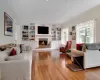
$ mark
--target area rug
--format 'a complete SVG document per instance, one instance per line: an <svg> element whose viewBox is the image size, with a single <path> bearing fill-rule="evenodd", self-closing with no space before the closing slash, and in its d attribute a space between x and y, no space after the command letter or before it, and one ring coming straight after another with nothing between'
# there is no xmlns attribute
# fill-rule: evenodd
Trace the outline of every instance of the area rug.
<svg viewBox="0 0 100 80"><path fill-rule="evenodd" d="M68 64L66 65L71 71L75 71L74 72L83 70L83 68L81 68L77 65L73 63L72 64Z"/></svg>

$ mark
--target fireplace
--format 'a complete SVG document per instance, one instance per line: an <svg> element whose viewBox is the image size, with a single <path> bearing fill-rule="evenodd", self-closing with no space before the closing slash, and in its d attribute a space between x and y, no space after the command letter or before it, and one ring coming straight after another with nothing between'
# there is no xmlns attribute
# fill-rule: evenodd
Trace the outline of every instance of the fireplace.
<svg viewBox="0 0 100 80"><path fill-rule="evenodd" d="M38 41L39 45L39 48L49 48L50 46L48 42L48 38L39 38L39 43Z"/></svg>
<svg viewBox="0 0 100 80"><path fill-rule="evenodd" d="M41 40L40 42L39 40L39 45L47 45L48 42L43 40Z"/></svg>

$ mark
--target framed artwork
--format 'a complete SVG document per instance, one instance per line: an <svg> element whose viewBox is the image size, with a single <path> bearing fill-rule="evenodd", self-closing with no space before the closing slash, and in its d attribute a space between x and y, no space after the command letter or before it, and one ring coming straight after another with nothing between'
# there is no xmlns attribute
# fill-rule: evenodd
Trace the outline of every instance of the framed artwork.
<svg viewBox="0 0 100 80"><path fill-rule="evenodd" d="M72 32L69 32L69 35L72 35Z"/></svg>
<svg viewBox="0 0 100 80"><path fill-rule="evenodd" d="M4 13L4 35L7 36L13 36L13 20L5 11Z"/></svg>
<svg viewBox="0 0 100 80"><path fill-rule="evenodd" d="M72 31L75 31L75 26L72 26Z"/></svg>
<svg viewBox="0 0 100 80"><path fill-rule="evenodd" d="M72 33L72 40L76 40L76 33Z"/></svg>

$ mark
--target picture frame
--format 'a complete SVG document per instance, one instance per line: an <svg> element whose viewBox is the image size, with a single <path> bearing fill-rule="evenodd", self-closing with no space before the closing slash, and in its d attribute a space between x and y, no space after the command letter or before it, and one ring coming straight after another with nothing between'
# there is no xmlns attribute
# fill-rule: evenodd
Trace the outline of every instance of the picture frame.
<svg viewBox="0 0 100 80"><path fill-rule="evenodd" d="M13 20L5 11L4 13L4 35L7 36L13 36Z"/></svg>
<svg viewBox="0 0 100 80"><path fill-rule="evenodd" d="M75 31L75 26L72 26L72 31Z"/></svg>
<svg viewBox="0 0 100 80"><path fill-rule="evenodd" d="M76 40L76 33L72 33L72 40Z"/></svg>
<svg viewBox="0 0 100 80"><path fill-rule="evenodd" d="M72 32L69 32L69 35L72 35Z"/></svg>

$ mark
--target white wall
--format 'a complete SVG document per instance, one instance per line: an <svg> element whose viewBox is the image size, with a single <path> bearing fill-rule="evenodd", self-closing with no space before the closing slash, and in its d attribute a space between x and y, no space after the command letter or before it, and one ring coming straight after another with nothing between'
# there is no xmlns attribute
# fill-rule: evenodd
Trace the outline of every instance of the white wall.
<svg viewBox="0 0 100 80"><path fill-rule="evenodd" d="M15 24L15 36L14 34L16 42L17 44L21 44L21 26L19 25Z"/></svg>
<svg viewBox="0 0 100 80"><path fill-rule="evenodd" d="M51 48L54 49L59 49L61 46L61 41L55 40L56 41L52 41L51 44Z"/></svg>
<svg viewBox="0 0 100 80"><path fill-rule="evenodd" d="M97 6L87 11L82 14L77 16L70 20L64 23L63 26L66 27L66 26L69 27L70 31L71 29L71 27L76 25L77 24L81 23L85 21L90 21L88 20L96 19L96 30L95 34L96 42L100 42L100 35L99 37L100 33L100 5L98 6ZM73 44L72 47L75 48L76 44L76 40L73 40ZM69 36L69 40L72 40L71 37L72 36Z"/></svg>
<svg viewBox="0 0 100 80"><path fill-rule="evenodd" d="M9 13L9 15L13 20L14 22L13 27L13 31L14 29L13 35L16 35L14 34L15 32L15 26L16 28L15 23L18 24L17 22L17 18L14 12L10 6L9 5L7 1L5 0L0 0L0 45L4 44L13 43L15 40L15 36L5 36L4 33L4 13L5 11L8 15Z"/></svg>

